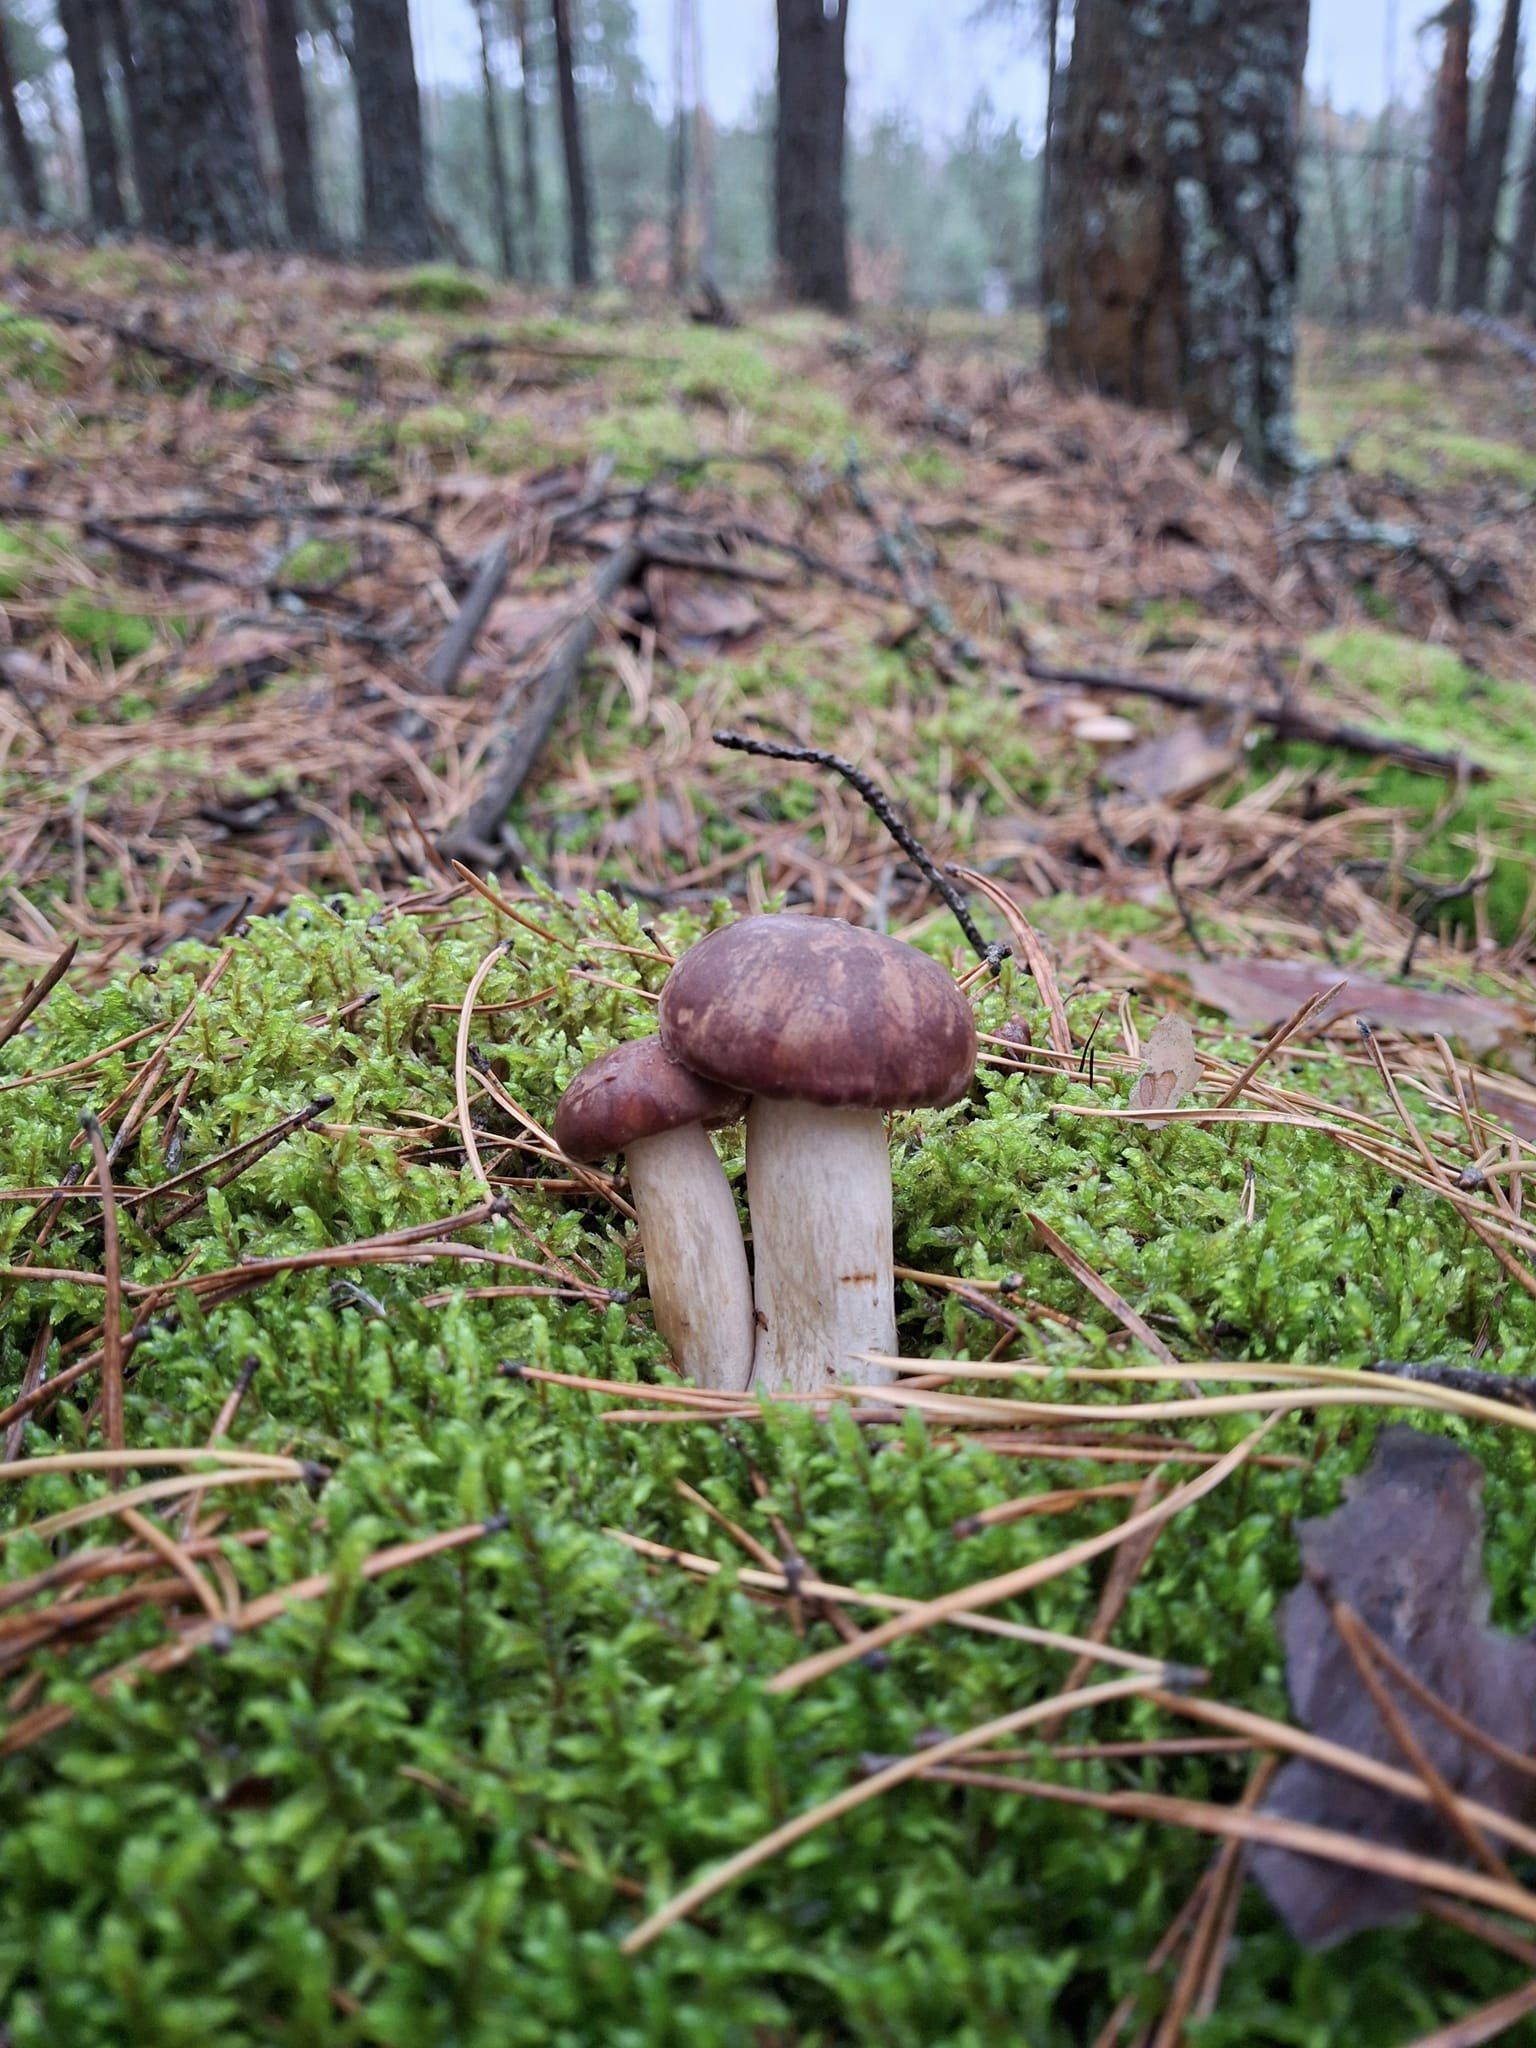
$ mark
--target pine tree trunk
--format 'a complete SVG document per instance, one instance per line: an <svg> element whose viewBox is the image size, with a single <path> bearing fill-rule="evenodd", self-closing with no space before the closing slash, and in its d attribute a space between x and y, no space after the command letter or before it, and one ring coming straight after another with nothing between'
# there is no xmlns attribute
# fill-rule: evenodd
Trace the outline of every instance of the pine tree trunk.
<svg viewBox="0 0 1536 2048"><path fill-rule="evenodd" d="M313 246L320 240L320 223L314 175L312 143L302 64L298 49L299 27L295 0L265 0L265 65L281 172L283 201L290 241L302 246Z"/></svg>
<svg viewBox="0 0 1536 2048"><path fill-rule="evenodd" d="M128 115L129 152L141 230L153 234L165 234L169 227L167 187L169 172L166 156L166 140L160 129L157 113L158 93L151 80L148 67L150 59L130 13L128 0L104 0L104 18L121 74Z"/></svg>
<svg viewBox="0 0 1536 2048"><path fill-rule="evenodd" d="M500 274L504 277L514 276L516 267L513 226L492 60L489 0L475 0L479 40L485 137Z"/></svg>
<svg viewBox="0 0 1536 2048"><path fill-rule="evenodd" d="M561 122L568 200L569 265L572 284L581 289L593 284L591 201L585 159L581 114L574 75L573 0L552 0Z"/></svg>
<svg viewBox="0 0 1536 2048"><path fill-rule="evenodd" d="M781 289L795 299L837 312L847 312L851 303L844 190L847 0L834 0L829 10L822 0L777 0L778 42L778 102L775 141L775 242Z"/></svg>
<svg viewBox="0 0 1536 2048"><path fill-rule="evenodd" d="M1441 302L1447 227L1453 216L1459 224L1465 182L1469 115L1469 51L1473 9L1470 0L1451 0L1443 14L1445 38L1435 92L1431 139L1412 240L1410 296L1414 303L1428 310L1435 310Z"/></svg>
<svg viewBox="0 0 1536 2048"><path fill-rule="evenodd" d="M1291 466L1298 221L1297 182L1301 90L1309 24L1305 0L1078 0L1074 46L1058 118L1048 320L1048 365L1057 378L1139 404L1183 410L1197 435L1220 442L1236 441L1259 472L1273 475Z"/></svg>
<svg viewBox="0 0 1536 2048"><path fill-rule="evenodd" d="M271 245L272 227L262 173L237 0L140 0L139 19L143 45L146 120L159 139L159 157L165 167L165 232L178 243L230 249Z"/></svg>
<svg viewBox="0 0 1536 2048"><path fill-rule="evenodd" d="M689 129L686 82L689 41L688 26L688 0L673 0L673 115L669 163L668 240L668 285L674 296L683 293L687 280L686 226L688 174L688 135Z"/></svg>
<svg viewBox="0 0 1536 2048"><path fill-rule="evenodd" d="M368 249L404 263L430 259L433 249L419 93L411 35L408 0L353 0L353 73L357 97L363 173L363 239Z"/></svg>
<svg viewBox="0 0 1536 2048"><path fill-rule="evenodd" d="M109 109L102 63L102 22L93 0L59 0L58 10L74 85L85 161L91 222L98 231L120 231L126 224L119 174L118 152Z"/></svg>
<svg viewBox="0 0 1536 2048"><path fill-rule="evenodd" d="M40 185L35 156L21 118L7 40L7 24L0 10L0 126L3 130L5 161L24 223L33 223L40 219L43 211Z"/></svg>
<svg viewBox="0 0 1536 2048"><path fill-rule="evenodd" d="M529 280L537 283L543 279L543 254L539 223L539 187L537 141L534 106L531 88L531 50L526 0L512 0L520 64L519 106L520 126L523 241Z"/></svg>
<svg viewBox="0 0 1536 2048"><path fill-rule="evenodd" d="M1531 278L1536 275L1536 117L1532 118L1522 176L1517 222L1511 247L1501 309L1507 318L1521 318L1531 297Z"/></svg>
<svg viewBox="0 0 1536 2048"><path fill-rule="evenodd" d="M1458 311L1486 306L1493 245L1518 85L1521 0L1505 0L1499 37L1489 72L1475 148L1466 175L1467 202L1463 210L1458 246L1454 302Z"/></svg>
<svg viewBox="0 0 1536 2048"><path fill-rule="evenodd" d="M1055 152L1059 82L1058 53L1060 34L1060 0L1047 0L1045 18L1046 54L1046 88L1044 133L1041 158L1038 277L1041 301L1045 299L1049 262L1048 253L1053 221L1053 157Z"/></svg>

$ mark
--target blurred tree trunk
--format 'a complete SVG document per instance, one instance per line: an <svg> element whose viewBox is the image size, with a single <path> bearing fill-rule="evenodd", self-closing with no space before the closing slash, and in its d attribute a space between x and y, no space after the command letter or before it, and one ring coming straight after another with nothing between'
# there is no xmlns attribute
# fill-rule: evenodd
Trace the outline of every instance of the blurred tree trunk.
<svg viewBox="0 0 1536 2048"><path fill-rule="evenodd" d="M586 169L580 105L575 82L572 16L574 0L552 0L562 135L567 185L570 282L579 289L590 286L594 280L591 240L591 200Z"/></svg>
<svg viewBox="0 0 1536 2048"><path fill-rule="evenodd" d="M433 239L426 187L426 172L419 90L415 68L408 0L352 0L353 70L357 98L363 174L363 238L368 249L403 262L425 260L433 254Z"/></svg>
<svg viewBox="0 0 1536 2048"><path fill-rule="evenodd" d="M255 115L236 0L139 0L138 15L143 47L147 121L159 140L159 156L165 167L165 229L179 243L231 249L269 245L274 238L258 151Z"/></svg>
<svg viewBox="0 0 1536 2048"><path fill-rule="evenodd" d="M295 0L265 0L265 66L280 168L283 199L289 238L299 246L313 246L320 240L320 222L314 174L312 143L302 64L298 48L299 25Z"/></svg>
<svg viewBox="0 0 1536 2048"><path fill-rule="evenodd" d="M1505 0L1499 37L1489 71L1481 117L1466 179L1467 199L1463 209L1458 243L1454 302L1458 311L1486 305L1490 267L1518 85L1521 0Z"/></svg>
<svg viewBox="0 0 1536 2048"><path fill-rule="evenodd" d="M156 112L158 96L147 69L150 61L126 0L104 0L104 18L121 75L128 116L129 154L142 231L159 235L168 232L168 166L165 159L166 143Z"/></svg>
<svg viewBox="0 0 1536 2048"><path fill-rule="evenodd" d="M43 211L40 185L35 157L21 117L7 39L8 23L0 9L0 122L3 132L6 165L24 222L31 223L40 219Z"/></svg>
<svg viewBox="0 0 1536 2048"><path fill-rule="evenodd" d="M1413 230L1410 294L1413 303L1431 311L1441 302L1447 223L1453 216L1459 225L1465 186L1469 116L1469 52L1473 13L1472 0L1452 0L1431 25L1444 25L1444 44L1436 83L1428 158Z"/></svg>
<svg viewBox="0 0 1536 2048"><path fill-rule="evenodd" d="M1501 310L1507 317L1520 318L1529 302L1531 289L1530 280L1536 273L1536 117L1533 116L1522 174L1517 220L1513 240L1508 250L1508 266Z"/></svg>
<svg viewBox="0 0 1536 2048"><path fill-rule="evenodd" d="M1053 158L1056 145L1057 113L1059 85L1058 62L1061 0L1045 0L1044 32L1046 43L1046 94L1041 169L1038 272L1041 302L1044 303L1049 265L1048 253L1053 217Z"/></svg>
<svg viewBox="0 0 1536 2048"><path fill-rule="evenodd" d="M542 281L543 257L539 223L539 189L537 137L532 89L531 54L527 0L512 0L512 9L519 52L520 72L519 96L523 239L528 278L534 282Z"/></svg>
<svg viewBox="0 0 1536 2048"><path fill-rule="evenodd" d="M500 275L512 277L516 269L514 233L492 59L491 29L489 0L475 0L479 39L486 152L489 170Z"/></svg>
<svg viewBox="0 0 1536 2048"><path fill-rule="evenodd" d="M781 289L795 299L844 313L851 305L844 184L847 0L777 0L778 46L777 75L778 100L775 142L775 244Z"/></svg>
<svg viewBox="0 0 1536 2048"><path fill-rule="evenodd" d="M102 64L102 20L94 0L59 0L58 11L74 86L80 123L92 225L101 232L120 230L127 224L120 182L117 146L111 119Z"/></svg>
<svg viewBox="0 0 1536 2048"><path fill-rule="evenodd" d="M1261 474L1291 466L1298 221L1297 180L1302 75L1308 30L1308 0L1190 0L1078 0L1073 56L1066 73L1055 166L1047 354L1053 376L1144 405L1184 410L1197 435L1237 443Z"/></svg>
<svg viewBox="0 0 1536 2048"><path fill-rule="evenodd" d="M687 280L686 226L688 175L688 143L687 58L691 40L689 33L689 0L673 0L672 86L674 103L669 168L668 254L668 285L674 295L683 293Z"/></svg>

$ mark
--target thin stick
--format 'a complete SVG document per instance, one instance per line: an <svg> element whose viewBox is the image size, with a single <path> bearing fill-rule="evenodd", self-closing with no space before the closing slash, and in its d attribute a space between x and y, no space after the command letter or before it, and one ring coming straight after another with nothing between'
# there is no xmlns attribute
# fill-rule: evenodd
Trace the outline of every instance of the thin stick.
<svg viewBox="0 0 1536 2048"><path fill-rule="evenodd" d="M956 865L951 871L986 897L1003 917L1013 935L1020 954L1035 980L1047 1010L1052 1047L1063 1058L1072 1058L1075 1052L1070 1028L1051 961L1034 929L1016 903L1000 885L978 871Z"/></svg>
<svg viewBox="0 0 1536 2048"><path fill-rule="evenodd" d="M763 740L732 730L717 730L711 735L716 745L755 756L826 768L849 784L945 903L981 961L994 970L1009 953L1009 948L987 941L974 920L964 898L891 805L891 801L870 775L848 759L830 750Z"/></svg>
<svg viewBox="0 0 1536 2048"><path fill-rule="evenodd" d="M0 1048L10 1041L37 1010L67 973L77 954L80 941L76 939L70 942L51 964L35 987L28 991L11 1015L0 1028Z"/></svg>
<svg viewBox="0 0 1536 2048"><path fill-rule="evenodd" d="M103 1427L109 1448L119 1452L125 1448L123 1335L122 1330L122 1275L116 1204L108 1154L101 1128L94 1114L87 1110L80 1119L92 1152L102 1207L106 1293L103 1316L102 1371L101 1403Z"/></svg>
<svg viewBox="0 0 1536 2048"><path fill-rule="evenodd" d="M984 1609L1048 1582L1137 1536L1142 1530L1170 1519L1220 1486L1252 1454L1285 1414L1301 1404L1293 1396L1288 1408L1274 1414L1201 1475L1179 1487L1154 1506L1129 1517L1110 1530L1036 1562L929 1601L846 1644L794 1664L768 1681L766 1691L785 1695L874 1650L962 1613Z"/></svg>
<svg viewBox="0 0 1536 2048"><path fill-rule="evenodd" d="M1085 1637L1003 1620L983 1614L958 1614L948 1618L957 1627L1071 1654L1091 1655L1099 1663L1155 1676L1175 1669L1182 1681L1197 1682L1194 1670L1089 1640ZM797 1581L806 1598L839 1600L846 1604L909 1614L923 1604L909 1597L846 1586L807 1575ZM608 1528L605 1533L637 1554L661 1562L670 1563L701 1576L714 1576L729 1569L719 1561ZM743 1566L736 1571L737 1582L748 1589L777 1593L790 1591L789 1576L781 1570L762 1571Z"/></svg>
<svg viewBox="0 0 1536 2048"><path fill-rule="evenodd" d="M1479 2048L1502 2037L1522 2019L1536 2012L1536 1978L1444 2026L1419 2037L1407 2048Z"/></svg>
<svg viewBox="0 0 1536 2048"><path fill-rule="evenodd" d="M1036 1212L1026 1212L1028 1220L1043 1243L1139 1343L1161 1361L1177 1370L1179 1362L1168 1346L1135 1309L1105 1280Z"/></svg>
<svg viewBox="0 0 1536 2048"><path fill-rule="evenodd" d="M620 1944L621 1954L634 1955L647 1947L666 1930L743 1877L825 1825L879 1797L897 1785L919 1777L936 1762L982 1747L999 1736L1013 1733L1060 1712L1075 1711L1146 1692L1148 1681L1140 1676L1106 1681L1057 1696L994 1719L909 1755L782 1825L694 1882L632 1930Z"/></svg>

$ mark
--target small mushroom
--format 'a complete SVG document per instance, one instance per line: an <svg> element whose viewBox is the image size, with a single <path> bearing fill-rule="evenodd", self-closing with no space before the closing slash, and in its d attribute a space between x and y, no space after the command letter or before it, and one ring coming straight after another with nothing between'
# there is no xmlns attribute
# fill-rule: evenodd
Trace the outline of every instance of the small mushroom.
<svg viewBox="0 0 1536 2048"><path fill-rule="evenodd" d="M656 1324L682 1374L703 1386L732 1391L744 1390L750 1377L755 1336L751 1284L734 1198L707 1131L738 1120L746 1106L741 1093L703 1078L672 1059L655 1037L620 1045L592 1062L568 1086L557 1110L552 1133L565 1156L584 1163L622 1151L640 1227Z"/></svg>
<svg viewBox="0 0 1536 2048"><path fill-rule="evenodd" d="M753 1237L758 1335L752 1384L763 1391L818 1391L840 1376L876 1377L859 1354L896 1351L891 1178L884 1111L955 1102L974 1074L978 1043L969 1005L941 965L905 944L834 920L767 914L748 917L703 939L678 961L662 991L659 1026L664 1047L696 1071L753 1096L747 1123L747 1185Z"/></svg>

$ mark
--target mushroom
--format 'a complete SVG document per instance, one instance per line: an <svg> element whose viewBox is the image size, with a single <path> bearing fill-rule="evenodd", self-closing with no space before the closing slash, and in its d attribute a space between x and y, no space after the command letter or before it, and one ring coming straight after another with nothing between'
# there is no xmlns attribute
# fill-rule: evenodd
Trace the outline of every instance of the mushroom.
<svg viewBox="0 0 1536 2048"><path fill-rule="evenodd" d="M782 915L750 916L701 940L674 966L660 997L660 1033L666 1050L699 1074L752 1095L747 1124L747 1184L753 1236L758 1334L752 1384L765 1391L818 1391L839 1376L873 1377L860 1353L896 1353L890 1164L883 1111L954 1103L970 1083L978 1052L971 1008L942 966L908 945L835 920Z"/></svg>
<svg viewBox="0 0 1536 2048"><path fill-rule="evenodd" d="M750 1378L755 1335L751 1286L735 1201L707 1131L738 1120L745 1106L741 1093L703 1078L668 1056L657 1037L623 1044L598 1057L573 1080L560 1100L553 1127L555 1141L566 1157L583 1163L622 1151L643 1241L656 1325L684 1376L710 1388L740 1392Z"/></svg>

